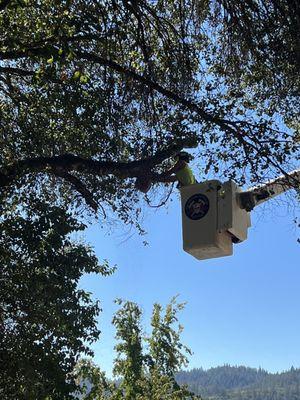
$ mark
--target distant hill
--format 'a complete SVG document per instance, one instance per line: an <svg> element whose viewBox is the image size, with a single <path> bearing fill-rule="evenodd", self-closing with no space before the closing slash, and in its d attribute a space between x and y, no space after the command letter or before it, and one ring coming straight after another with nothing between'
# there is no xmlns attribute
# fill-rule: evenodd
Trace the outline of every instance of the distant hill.
<svg viewBox="0 0 300 400"><path fill-rule="evenodd" d="M189 371L183 371L177 374L177 382L180 384L187 384L191 391L202 396L204 400L300 400L300 369L291 368L291 370L285 372L273 374L261 369L257 369L240 366L234 367L226 365L221 367L212 368L208 370L198 369L193 369Z"/></svg>

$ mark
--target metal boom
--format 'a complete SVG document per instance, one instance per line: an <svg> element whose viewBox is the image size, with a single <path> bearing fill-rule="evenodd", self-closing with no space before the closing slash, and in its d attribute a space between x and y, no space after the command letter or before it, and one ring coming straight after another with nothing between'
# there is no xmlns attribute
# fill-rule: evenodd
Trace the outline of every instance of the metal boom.
<svg viewBox="0 0 300 400"><path fill-rule="evenodd" d="M280 176L263 184L252 187L243 192L238 194L240 206L243 210L250 211L255 207L260 204L285 192L291 189L295 189L297 185L300 187L300 168L290 172L285 175Z"/></svg>

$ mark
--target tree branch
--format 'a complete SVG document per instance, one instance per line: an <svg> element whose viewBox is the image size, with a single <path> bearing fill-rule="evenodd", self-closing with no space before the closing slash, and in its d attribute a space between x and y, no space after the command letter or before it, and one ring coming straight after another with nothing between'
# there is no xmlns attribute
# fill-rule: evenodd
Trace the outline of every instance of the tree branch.
<svg viewBox="0 0 300 400"><path fill-rule="evenodd" d="M229 132L236 138L243 136L241 132L233 128L235 122L224 119L211 114L206 111L193 101L189 100L170 90L165 88L158 83L145 76L139 74L131 69L125 67L112 60L113 59L104 58L96 54L90 52L74 51L74 54L80 59L93 62L103 66L108 67L116 72L134 80L146 86L178 104L180 104L191 111L196 113L205 121L218 126L225 132ZM58 48L51 46L45 47L34 47L23 50L17 50L2 52L0 52L0 59L13 60L35 56L48 56L58 51Z"/></svg>
<svg viewBox="0 0 300 400"><path fill-rule="evenodd" d="M8 6L11 1L12 0L2 0L0 3L0 11L2 11Z"/></svg>
<svg viewBox="0 0 300 400"><path fill-rule="evenodd" d="M83 183L80 179L63 170L64 169L57 168L53 168L53 171L54 175L59 177L71 183L78 193L80 193L85 200L88 206L90 206L96 213L98 209L98 205L97 202L93 199L93 195L92 194Z"/></svg>
<svg viewBox="0 0 300 400"><path fill-rule="evenodd" d="M14 183L18 179L29 174L39 173L43 172L64 171L63 174L69 174L70 170L99 176L112 175L124 179L138 177L143 175L144 171L149 171L156 165L173 156L185 147L195 147L195 143L191 141L187 140L172 146L167 149L159 151L153 156L140 160L128 162L99 161L91 159L87 159L71 154L67 154L50 157L38 157L21 160L0 169L0 187L8 186ZM65 178L70 181L71 176L65 175ZM75 181L71 182L75 185Z"/></svg>
<svg viewBox="0 0 300 400"><path fill-rule="evenodd" d="M22 76L34 76L35 74L35 72L19 68L11 67L0 67L0 73L7 73Z"/></svg>
<svg viewBox="0 0 300 400"><path fill-rule="evenodd" d="M123 66L110 59L104 58L92 53L77 51L79 52L75 52L78 57L88 61L92 61L101 65L106 66L112 69L117 72L135 80L135 81L139 82L153 90L157 91L164 96L184 106L190 110L197 113L204 121L213 123L219 125L222 129L227 130L233 130L230 126L226 125L231 122L214 116L210 114L203 109L195 103L182 97L176 93L172 92L172 91L165 88L156 82L146 77L139 74L134 71Z"/></svg>
<svg viewBox="0 0 300 400"><path fill-rule="evenodd" d="M118 73L136 81L159 93L165 97L173 101L177 104L180 104L192 112L196 113L204 121L216 125L222 130L238 140L240 144L249 146L259 153L259 150L256 145L260 146L256 138L239 128L248 122L238 121L231 121L214 115L208 112L196 103L191 100L186 99L180 95L162 86L148 77L139 74L133 70L119 64L111 59L105 58L91 52L79 51L74 50L74 53L79 59L92 62L109 68ZM53 46L46 47L35 47L24 50L20 50L7 52L0 52L0 59L16 59L37 56L48 56L59 50ZM106 173L120 174L129 177L138 176L138 171L141 161L139 161L136 168L134 162L127 164L118 163L115 165L109 163L98 167ZM284 171L279 164L275 162L269 157L265 156L266 159L283 173ZM90 169L94 167L85 164L84 168ZM159 164L162 160L156 163Z"/></svg>

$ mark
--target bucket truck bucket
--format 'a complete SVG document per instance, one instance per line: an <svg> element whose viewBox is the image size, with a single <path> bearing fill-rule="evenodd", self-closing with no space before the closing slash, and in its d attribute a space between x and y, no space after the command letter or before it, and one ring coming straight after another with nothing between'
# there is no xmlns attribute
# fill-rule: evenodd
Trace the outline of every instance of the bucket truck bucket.
<svg viewBox="0 0 300 400"><path fill-rule="evenodd" d="M240 190L234 182L230 181L223 184L217 180L212 180L201 183L182 187L180 190L181 194L182 214L183 249L198 259L204 259L220 257L232 255L233 251L233 243L241 242L247 238L247 230L250 225L250 215L247 211L240 209L238 201L237 194Z"/></svg>

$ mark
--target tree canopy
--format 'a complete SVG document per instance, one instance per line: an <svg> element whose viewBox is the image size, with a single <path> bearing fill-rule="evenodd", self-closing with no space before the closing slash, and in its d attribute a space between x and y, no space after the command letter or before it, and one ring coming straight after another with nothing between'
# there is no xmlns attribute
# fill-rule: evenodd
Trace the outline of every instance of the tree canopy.
<svg viewBox="0 0 300 400"><path fill-rule="evenodd" d="M224 0L214 1L132 1L128 0L100 1L12 1L2 2L0 35L1 39L0 64L1 133L0 186L4 188L21 185L44 189L51 181L60 191L58 197L74 204L84 202L94 209L101 207L118 212L120 218L129 223L135 215L138 195L134 185L134 179L148 175L154 184L160 183L160 173L170 157L180 149L193 147L199 156L201 180L209 170L235 179L241 183L251 180L257 182L263 177L285 172L299 160L298 100L299 82L299 64L298 5L286 0L233 2Z"/></svg>
<svg viewBox="0 0 300 400"><path fill-rule="evenodd" d="M113 271L106 264L100 265L92 250L82 243L70 239L70 234L82 231L86 226L77 222L69 213L57 206L49 206L42 202L34 204L34 208L18 214L4 213L0 221L0 353L0 395L3 400L15 398L20 400L41 399L68 399L76 386L70 375L80 355L92 355L89 345L99 338L100 331L97 325L97 317L100 312L99 302L93 301L90 293L78 288L78 281L84 273L94 273L105 276Z"/></svg>

